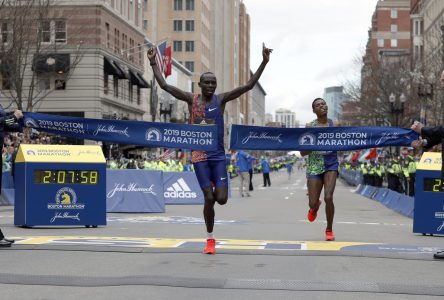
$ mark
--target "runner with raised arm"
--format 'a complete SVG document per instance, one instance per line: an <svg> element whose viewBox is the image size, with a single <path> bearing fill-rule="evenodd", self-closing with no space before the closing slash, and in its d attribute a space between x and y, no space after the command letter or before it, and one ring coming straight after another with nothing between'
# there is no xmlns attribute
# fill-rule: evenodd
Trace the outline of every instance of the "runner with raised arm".
<svg viewBox="0 0 444 300"><path fill-rule="evenodd" d="M201 89L201 94L195 94L184 91L176 87L167 84L160 71L155 60L156 54L156 47L149 48L147 55L153 70L156 80L161 88L179 100L186 101L190 114L189 124L216 124L217 128L217 137L218 141L217 150L211 151L192 151L192 160L197 178L203 193L205 201L203 211L207 232L207 241L204 249L204 253L209 254L215 254L216 242L213 235L214 219L215 215L214 206L216 202L222 205L226 204L228 197L228 186L227 173L224 143L224 124L223 115L226 103L236 99L253 88L258 81L269 60L272 49L266 48L263 43L262 54L263 58L262 62L257 70L245 85L236 88L231 91L215 95L215 91L217 86L217 81L215 75L210 72L203 73L198 84Z"/></svg>

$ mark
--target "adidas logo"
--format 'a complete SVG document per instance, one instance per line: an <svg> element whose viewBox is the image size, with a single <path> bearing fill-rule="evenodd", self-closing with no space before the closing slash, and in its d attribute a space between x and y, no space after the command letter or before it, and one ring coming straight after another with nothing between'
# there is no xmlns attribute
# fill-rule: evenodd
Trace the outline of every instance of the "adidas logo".
<svg viewBox="0 0 444 300"><path fill-rule="evenodd" d="M184 180L183 178L180 178L168 188L167 189L164 193L164 197L167 198L196 198L197 194L194 192L192 192L190 188Z"/></svg>

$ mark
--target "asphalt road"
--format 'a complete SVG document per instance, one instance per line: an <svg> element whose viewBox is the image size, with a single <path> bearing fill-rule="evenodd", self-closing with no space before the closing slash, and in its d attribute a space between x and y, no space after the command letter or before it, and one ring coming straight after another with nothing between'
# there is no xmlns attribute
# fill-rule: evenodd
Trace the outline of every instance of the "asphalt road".
<svg viewBox="0 0 444 300"><path fill-rule="evenodd" d="M323 204L314 224L305 220L308 209L304 173L296 171L289 180L286 171L271 174L272 187L263 188L261 174L254 176L255 189L250 197L240 198L236 178L232 181L232 196L226 206L216 206L215 236L217 240L217 254L213 256L201 254L206 235L200 205L169 205L165 214L108 214L108 226L96 228L21 228L13 226L13 207L0 207L0 226L8 237L16 238L17 242L11 249L0 249L0 270L1 299L283 299L296 299L308 297L312 299L434 299L444 297L444 261L432 259L432 253L444 248L444 238L412 234L412 220L388 209L379 203L353 193L353 188L339 181L335 194L336 213L334 227L336 242L324 242L325 217Z"/></svg>

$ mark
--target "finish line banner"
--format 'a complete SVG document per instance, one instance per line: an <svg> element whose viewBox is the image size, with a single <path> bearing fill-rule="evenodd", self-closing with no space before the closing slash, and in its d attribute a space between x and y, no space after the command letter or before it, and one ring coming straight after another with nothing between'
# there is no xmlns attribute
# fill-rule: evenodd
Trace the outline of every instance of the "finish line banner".
<svg viewBox="0 0 444 300"><path fill-rule="evenodd" d="M230 139L230 149L261 150L293 150L336 151L353 150L377 147L396 146L410 146L411 142L418 139L419 135L410 129L386 127L334 127L312 128L279 128L254 126L232 125Z"/></svg>
<svg viewBox="0 0 444 300"><path fill-rule="evenodd" d="M124 144L130 144L154 147L177 148L196 150L215 150L217 146L216 125L195 125L168 123L161 123L137 121L106 120L100 119L92 119L35 113L24 112L24 125L37 130L78 139L85 139L103 141Z"/></svg>

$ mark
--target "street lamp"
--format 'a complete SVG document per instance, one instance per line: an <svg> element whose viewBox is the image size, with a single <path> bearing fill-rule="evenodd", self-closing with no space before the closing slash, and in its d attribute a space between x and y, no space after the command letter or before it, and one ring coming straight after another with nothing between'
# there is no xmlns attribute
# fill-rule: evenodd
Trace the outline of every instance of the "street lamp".
<svg viewBox="0 0 444 300"><path fill-rule="evenodd" d="M166 106L167 103L165 102L160 102L160 113L161 117L163 114L164 118L164 122L167 122L167 116L168 114L170 120L171 118L172 111L173 105L173 100L170 99L168 102L168 107L165 107L164 109L164 105Z"/></svg>
<svg viewBox="0 0 444 300"><path fill-rule="evenodd" d="M399 98L399 104L396 98L395 94L391 93L389 97L390 106L391 114L395 116L395 126L398 127L400 126L399 117L401 115L404 113L404 104L406 101L406 96L402 93Z"/></svg>
<svg viewBox="0 0 444 300"><path fill-rule="evenodd" d="M390 108L391 114L395 116L395 127L399 127L400 126L399 117L401 115L404 113L404 104L406 101L406 97L403 92L399 97L399 101L397 101L397 98L393 92L389 96ZM395 153L399 154L399 149L395 149ZM390 153L392 153L392 147L390 147Z"/></svg>

